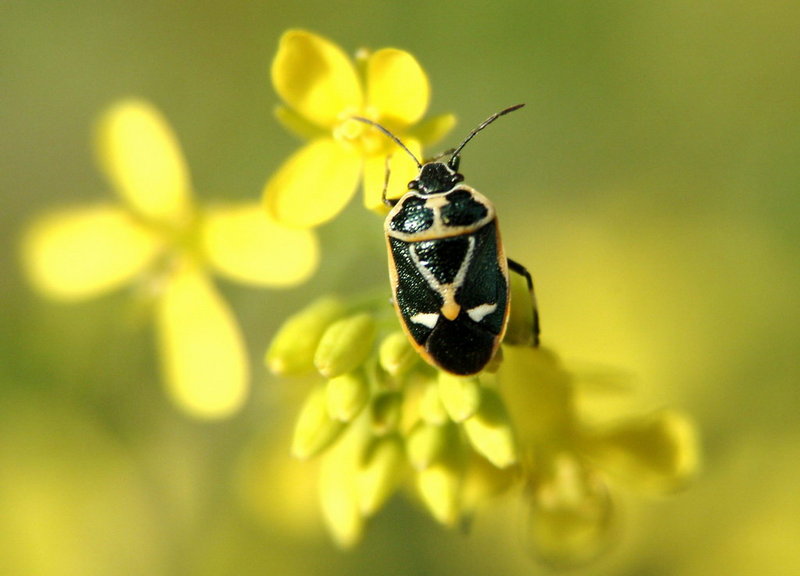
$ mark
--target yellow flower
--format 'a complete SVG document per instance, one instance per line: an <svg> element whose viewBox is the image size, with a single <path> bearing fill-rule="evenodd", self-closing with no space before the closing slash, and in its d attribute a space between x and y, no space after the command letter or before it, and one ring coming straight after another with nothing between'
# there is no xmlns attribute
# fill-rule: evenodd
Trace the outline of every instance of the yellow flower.
<svg viewBox="0 0 800 576"><path fill-rule="evenodd" d="M297 227L314 227L334 218L350 200L363 176L364 204L370 210L382 211L381 193L384 187L388 157L391 174L386 196L394 198L405 192L407 183L416 175L417 167L405 153L396 154L396 145L372 127L353 120L352 116L363 116L380 123L397 135L419 158L423 143L429 144L444 136L454 124L453 115L441 115L418 125L428 108L429 86L425 73L411 54L394 48L385 48L369 54L361 50L354 64L340 48L326 39L303 30L290 30L283 35L271 69L273 86L286 105L277 108L276 115L286 128L311 141L288 159L267 183L264 192L264 201L269 214L279 221Z"/></svg>
<svg viewBox="0 0 800 576"><path fill-rule="evenodd" d="M50 213L33 223L22 241L22 260L32 284L45 295L62 300L85 300L139 279L155 297L156 325L165 377L172 400L194 416L211 418L227 416L237 410L246 398L249 385L249 365L243 337L230 309L215 288L208 274L212 270L229 279L257 286L290 286L306 280L318 265L317 239L312 232L286 228L268 217L258 203L195 208L188 171L176 137L160 113L146 101L126 100L111 107L100 119L95 136L99 163L123 204L101 204Z"/></svg>

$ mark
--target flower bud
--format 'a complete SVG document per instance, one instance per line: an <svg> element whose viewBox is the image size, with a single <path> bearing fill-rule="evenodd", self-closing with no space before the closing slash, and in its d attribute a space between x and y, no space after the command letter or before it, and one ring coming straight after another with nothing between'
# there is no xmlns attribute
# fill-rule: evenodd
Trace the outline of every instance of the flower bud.
<svg viewBox="0 0 800 576"><path fill-rule="evenodd" d="M461 504L462 515L472 513L476 511L487 502L513 487L519 480L520 470L513 467L500 469L480 455L471 450L463 479L461 495Z"/></svg>
<svg viewBox="0 0 800 576"><path fill-rule="evenodd" d="M400 394L394 393L384 393L375 397L370 407L372 430L375 434L382 435L397 429L402 417L402 398Z"/></svg>
<svg viewBox="0 0 800 576"><path fill-rule="evenodd" d="M314 355L323 334L328 326L343 314L345 310L343 304L334 298L326 297L318 300L288 319L281 327L273 339L267 351L265 359L266 365L273 373L286 376L306 373L314 370Z"/></svg>
<svg viewBox="0 0 800 576"><path fill-rule="evenodd" d="M447 452L460 450L457 426L449 421L442 425L433 425L420 420L411 430L406 439L406 450L410 464L417 470L424 470L440 460Z"/></svg>
<svg viewBox="0 0 800 576"><path fill-rule="evenodd" d="M476 413L481 403L481 387L477 377L466 377L458 376L440 371L438 379L438 389L442 404L452 420L458 422L465 420Z"/></svg>
<svg viewBox="0 0 800 576"><path fill-rule="evenodd" d="M376 330L375 322L372 316L366 313L361 313L337 320L324 331L314 354L314 364L319 372L329 379L354 370L364 362L372 349Z"/></svg>
<svg viewBox="0 0 800 576"><path fill-rule="evenodd" d="M368 516L375 513L395 490L402 479L402 472L405 459L403 442L396 433L382 437L374 438L366 450L358 471L357 477L359 508L363 515Z"/></svg>
<svg viewBox="0 0 800 576"><path fill-rule="evenodd" d="M359 542L363 534L365 520L359 509L359 497L356 485L357 471L354 464L356 457L352 438L345 437L323 456L320 469L319 496L324 520L337 545L343 548L351 548Z"/></svg>
<svg viewBox="0 0 800 576"><path fill-rule="evenodd" d="M449 417L445 409L440 396L438 382L437 380L432 379L425 385L420 399L419 410L420 417L426 422L432 424L442 424L449 421Z"/></svg>
<svg viewBox="0 0 800 576"><path fill-rule="evenodd" d="M360 371L346 373L331 379L327 382L326 389L327 406L330 417L343 422L348 422L357 416L366 404L370 396L369 384L364 376Z"/></svg>
<svg viewBox="0 0 800 576"><path fill-rule="evenodd" d="M436 464L418 472L417 477L417 486L423 502L437 521L444 525L451 526L457 522L460 516L460 495L463 473L462 458L458 455L452 455Z"/></svg>
<svg viewBox="0 0 800 576"><path fill-rule="evenodd" d="M503 469L517 462L517 455L511 422L501 399L495 390L484 389L481 403L477 413L463 422L463 427L474 449L497 467Z"/></svg>
<svg viewBox="0 0 800 576"><path fill-rule="evenodd" d="M379 350L379 358L380 366L389 374L393 376L401 376L407 372L418 360L419 356L409 342L405 334L399 330L386 336L381 343Z"/></svg>
<svg viewBox="0 0 800 576"><path fill-rule="evenodd" d="M294 456L300 459L308 459L325 450L335 441L345 426L342 422L331 419L328 412L325 386L318 386L308 395L297 419L295 426L291 451Z"/></svg>

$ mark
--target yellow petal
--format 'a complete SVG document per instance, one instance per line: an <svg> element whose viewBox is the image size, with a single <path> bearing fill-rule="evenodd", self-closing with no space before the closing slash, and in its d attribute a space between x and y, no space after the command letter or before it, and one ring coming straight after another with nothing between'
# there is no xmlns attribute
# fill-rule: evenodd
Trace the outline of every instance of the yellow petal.
<svg viewBox="0 0 800 576"><path fill-rule="evenodd" d="M414 57L409 53L391 48L376 51L370 56L367 65L367 100L369 109L374 110L385 123L404 126L413 124L420 120L428 107L429 97L429 84L425 73Z"/></svg>
<svg viewBox="0 0 800 576"><path fill-rule="evenodd" d="M289 30L281 38L271 71L273 85L281 98L290 106L309 120L321 126L330 127L339 119L358 110L362 104L362 92L357 73L351 61L339 47L326 39L302 30Z"/></svg>
<svg viewBox="0 0 800 576"><path fill-rule="evenodd" d="M398 199L407 192L409 182L417 177L419 170L412 158L400 149L389 157L387 166L387 156L373 155L366 158L364 164L364 204L367 209L380 213L385 213L387 208L383 201L383 188L387 185L386 198L391 199ZM412 139L403 142L417 158L421 158L422 150L419 141ZM389 172L388 187L386 181L387 167Z"/></svg>
<svg viewBox="0 0 800 576"><path fill-rule="evenodd" d="M260 205L254 204L220 207L209 210L202 226L202 237L205 253L217 271L236 281L259 285L280 287L295 285L308 279L318 266L319 256L317 237L313 231L282 226L269 217Z"/></svg>
<svg viewBox="0 0 800 576"><path fill-rule="evenodd" d="M151 220L175 222L186 216L190 206L190 184L188 171L177 139L161 113L147 102L136 100L125 100L110 108L100 119L96 134L96 146L100 163L119 194L141 215Z"/></svg>
<svg viewBox="0 0 800 576"><path fill-rule="evenodd" d="M169 391L176 404L193 416L205 418L223 418L235 412L245 401L249 384L249 368L244 341L231 311L206 276L189 265L184 265L168 281L158 305L157 323L164 370Z"/></svg>
<svg viewBox="0 0 800 576"><path fill-rule="evenodd" d="M679 413L666 410L646 418L628 421L598 432L588 437L586 447L589 454L600 463L603 469L613 474L617 478L643 491L654 493L671 492L683 487L696 473L700 464L699 442L696 430L691 420Z"/></svg>
<svg viewBox="0 0 800 576"><path fill-rule="evenodd" d="M305 228L319 225L335 217L351 199L357 186L361 171L361 160L356 152L339 144L331 139L319 139L305 146L290 157L266 185L264 192L264 200L267 211L278 222L291 226Z"/></svg>
<svg viewBox="0 0 800 576"><path fill-rule="evenodd" d="M61 299L79 299L88 298L119 287L141 272L152 260L158 248L158 240L121 209L108 206L97 206L54 213L40 218L31 225L22 241L22 259L29 279L36 288L48 296Z"/></svg>

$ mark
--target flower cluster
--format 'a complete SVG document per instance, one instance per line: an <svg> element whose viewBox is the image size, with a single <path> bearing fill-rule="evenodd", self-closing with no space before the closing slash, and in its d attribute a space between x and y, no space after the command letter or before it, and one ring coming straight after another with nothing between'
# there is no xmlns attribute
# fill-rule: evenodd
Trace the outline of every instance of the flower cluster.
<svg viewBox="0 0 800 576"><path fill-rule="evenodd" d="M420 360L385 304L351 306L335 298L322 298L289 319L276 335L265 358L271 371L285 377L311 376L314 381L296 420L292 448L295 458L322 458L319 491L324 517L337 543L346 547L357 543L367 522L399 488L410 488L437 521L449 527L471 517L478 506L498 494L521 490L529 511L528 535L530 547L540 558L554 565L567 565L589 559L602 550L607 541L613 512L610 484L615 479L649 493L666 493L684 484L697 468L697 451L694 430L686 417L667 411L604 425L590 424L576 409L576 380L551 351L531 347L509 337L502 347L502 361L475 377L460 377L436 370ZM531 323L520 313L512 314L509 335L530 333ZM515 289L519 309L530 309L525 290Z"/></svg>
<svg viewBox="0 0 800 576"><path fill-rule="evenodd" d="M289 287L305 281L318 266L317 237L310 231L287 228L268 216L257 203L223 204L200 209L192 203L190 178L177 139L160 113L149 102L127 99L112 106L98 121L95 142L99 163L122 203L105 203L55 211L33 222L22 242L23 263L33 285L44 295L60 300L75 301L94 297L135 282L153 302L164 374L169 393L178 406L193 415L205 418L225 417L236 411L246 399L249 383L249 362L243 339L235 317L210 280L211 270L230 280L260 287Z"/></svg>

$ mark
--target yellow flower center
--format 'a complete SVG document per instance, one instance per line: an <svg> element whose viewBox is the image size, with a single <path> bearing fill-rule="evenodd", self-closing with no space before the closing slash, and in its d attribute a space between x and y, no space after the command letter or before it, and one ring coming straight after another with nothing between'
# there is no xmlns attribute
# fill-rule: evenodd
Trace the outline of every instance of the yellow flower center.
<svg viewBox="0 0 800 576"><path fill-rule="evenodd" d="M333 128L333 135L336 140L346 145L354 147L363 157L379 155L383 156L391 154L395 145L387 136L374 127L351 118L358 113L348 114ZM365 117L372 119L372 115L365 115Z"/></svg>
<svg viewBox="0 0 800 576"><path fill-rule="evenodd" d="M191 211L171 221L155 221L136 214L138 222L159 238L161 243L160 254L145 273L146 289L151 295L160 294L165 285L165 279L173 275L174 271L184 262L190 261L199 266L205 266L207 258L201 247L200 238L200 215L192 209Z"/></svg>

